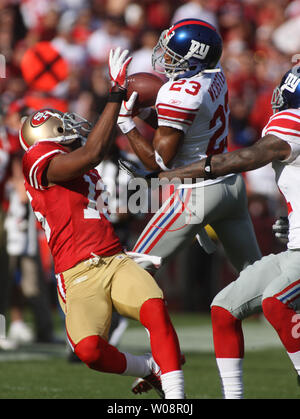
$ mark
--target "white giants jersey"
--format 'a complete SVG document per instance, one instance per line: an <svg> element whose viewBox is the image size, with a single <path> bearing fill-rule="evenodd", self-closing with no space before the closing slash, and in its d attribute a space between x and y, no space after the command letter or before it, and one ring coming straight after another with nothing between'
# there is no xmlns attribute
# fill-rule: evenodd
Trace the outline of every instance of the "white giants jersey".
<svg viewBox="0 0 300 419"><path fill-rule="evenodd" d="M268 124L263 128L262 136L269 134L274 135L287 142L291 148L291 154L285 161L274 161L272 165L275 172L275 178L279 189L284 196L287 204L289 223L289 236L288 249L300 249L300 109L289 109L277 113L270 117Z"/></svg>
<svg viewBox="0 0 300 419"><path fill-rule="evenodd" d="M158 118L158 126L169 126L184 132L184 139L175 157L170 164L170 168L174 168L186 165L202 159L212 154L217 154L227 152L227 140L229 120L229 113L227 83L223 71L213 73L201 73L190 78L184 78L176 81L170 80L161 87L158 93L156 103L156 107ZM215 183L221 181L223 177L217 179L204 181L204 183Z"/></svg>

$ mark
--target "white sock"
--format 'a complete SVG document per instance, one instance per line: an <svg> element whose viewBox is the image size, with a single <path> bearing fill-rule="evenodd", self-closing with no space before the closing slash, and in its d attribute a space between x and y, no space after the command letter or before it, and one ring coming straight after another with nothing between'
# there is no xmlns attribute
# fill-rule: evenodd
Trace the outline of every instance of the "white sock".
<svg viewBox="0 0 300 419"><path fill-rule="evenodd" d="M296 351L298 352L291 353L287 352L287 353L290 358L297 373L300 377L300 351Z"/></svg>
<svg viewBox="0 0 300 419"><path fill-rule="evenodd" d="M224 399L243 399L243 376L242 378L243 371L242 367L243 359L237 358L218 358L216 359L222 384L222 388L223 394Z"/></svg>
<svg viewBox="0 0 300 419"><path fill-rule="evenodd" d="M184 389L184 380L183 371L181 370L176 370L161 375L161 378L162 388L165 394L165 399L183 399L185 398Z"/></svg>
<svg viewBox="0 0 300 419"><path fill-rule="evenodd" d="M149 374L150 374L151 370L150 370L148 362L148 358L144 355L139 356L124 352L124 354L126 358L127 363L126 368L122 375L128 376L139 377L144 377Z"/></svg>

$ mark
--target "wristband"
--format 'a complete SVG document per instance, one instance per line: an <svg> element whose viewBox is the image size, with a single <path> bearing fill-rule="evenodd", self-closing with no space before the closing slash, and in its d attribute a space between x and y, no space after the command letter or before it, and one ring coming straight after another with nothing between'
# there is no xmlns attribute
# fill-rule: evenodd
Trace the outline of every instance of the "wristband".
<svg viewBox="0 0 300 419"><path fill-rule="evenodd" d="M212 171L211 164L212 155L211 155L206 158L205 163L204 171L208 179L213 179L217 178L213 175Z"/></svg>
<svg viewBox="0 0 300 419"><path fill-rule="evenodd" d="M126 99L126 89L121 89L123 90L113 91L110 92L108 97L107 102L122 103L124 99L125 101Z"/></svg>

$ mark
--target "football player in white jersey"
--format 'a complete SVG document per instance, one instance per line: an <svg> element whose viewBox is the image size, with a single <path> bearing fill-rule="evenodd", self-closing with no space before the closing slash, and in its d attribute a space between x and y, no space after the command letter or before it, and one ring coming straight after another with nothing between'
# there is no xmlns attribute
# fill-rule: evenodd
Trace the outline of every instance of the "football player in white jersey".
<svg viewBox="0 0 300 419"><path fill-rule="evenodd" d="M284 75L279 86L275 88L272 99L273 114L262 131L262 138L252 146L229 153L216 155L209 161L203 160L188 166L169 171L159 175L170 179L203 176L207 178L213 178L232 173L238 173L259 168L271 162L275 173L275 180L287 203L289 227L287 250L281 253L268 255L242 271L238 279L227 286L214 298L211 307L215 353L222 383L224 398L243 398L242 364L244 353L244 343L242 327L242 320L262 310L267 319L275 329L289 356L297 373L298 381L300 374L300 317L299 313L300 305L300 115L300 75L295 67Z"/></svg>
<svg viewBox="0 0 300 419"><path fill-rule="evenodd" d="M152 144L144 138L136 127L132 114L134 95L121 108L118 124L123 133L127 135L129 141L140 160L148 170L166 170L178 167L226 153L229 119L228 92L225 76L219 63L222 52L222 40L213 26L201 20L193 19L186 19L176 23L170 28L162 32L158 43L153 52L153 68L159 72L164 72L169 79L158 92L155 109L144 109L139 116L156 128ZM229 173L223 176L180 185L150 220L133 248L134 252L160 256L165 261L197 237L199 241L209 253L212 249L204 228L208 223L213 227L223 245L229 259L238 272L261 257L247 206L247 199L243 179L240 174ZM141 387L132 389L138 392L144 388Z"/></svg>

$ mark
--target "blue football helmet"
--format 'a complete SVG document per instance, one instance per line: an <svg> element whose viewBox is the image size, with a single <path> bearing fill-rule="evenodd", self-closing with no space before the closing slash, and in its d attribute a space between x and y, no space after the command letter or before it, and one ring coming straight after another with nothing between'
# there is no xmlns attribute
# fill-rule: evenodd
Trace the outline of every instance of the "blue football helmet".
<svg viewBox="0 0 300 419"><path fill-rule="evenodd" d="M216 72L221 70L216 68L222 53L222 40L214 27L210 24L202 20L196 19L184 19L176 23L168 29L163 31L156 46L153 50L152 59L152 65L155 71L161 73L165 73L168 78L175 79L191 77L201 72Z"/></svg>
<svg viewBox="0 0 300 419"><path fill-rule="evenodd" d="M300 108L300 73L297 71L298 67L294 67L294 68L290 70L283 76L279 85L274 89L271 101L271 105L274 113L277 111L281 111L290 108Z"/></svg>

